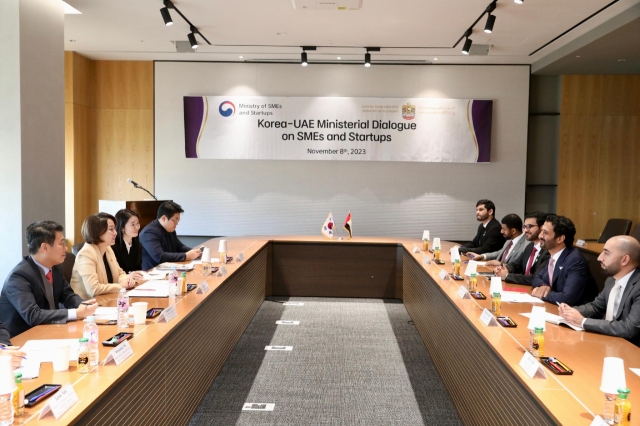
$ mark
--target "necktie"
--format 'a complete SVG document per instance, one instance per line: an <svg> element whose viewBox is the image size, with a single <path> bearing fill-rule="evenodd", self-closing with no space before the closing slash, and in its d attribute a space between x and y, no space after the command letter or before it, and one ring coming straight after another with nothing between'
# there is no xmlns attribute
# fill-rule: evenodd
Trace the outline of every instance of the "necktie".
<svg viewBox="0 0 640 426"><path fill-rule="evenodd" d="M512 246L513 242L514 241L510 240L505 249L500 260L502 262L504 262L506 259L510 249Z"/></svg>
<svg viewBox="0 0 640 426"><path fill-rule="evenodd" d="M50 269L45 276L50 284L53 284L52 272Z"/></svg>
<svg viewBox="0 0 640 426"><path fill-rule="evenodd" d="M551 259L550 257L548 267L548 271L549 285L552 286L553 278L553 274L555 265L555 261L552 257Z"/></svg>
<svg viewBox="0 0 640 426"><path fill-rule="evenodd" d="M537 250L537 249L538 248L534 247L528 260L527 265L525 271L525 275L529 275L531 271Z"/></svg>
<svg viewBox="0 0 640 426"><path fill-rule="evenodd" d="M619 300L619 295L621 288L620 284L616 283L613 287L609 295L605 319L608 321L614 320L618 308Z"/></svg>

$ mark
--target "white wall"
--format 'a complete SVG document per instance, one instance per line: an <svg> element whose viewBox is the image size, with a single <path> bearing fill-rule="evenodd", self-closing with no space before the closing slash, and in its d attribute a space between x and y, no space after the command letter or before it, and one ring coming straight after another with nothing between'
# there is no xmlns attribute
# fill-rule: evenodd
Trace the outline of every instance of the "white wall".
<svg viewBox="0 0 640 426"><path fill-rule="evenodd" d="M431 229L431 235L451 239L471 239L476 233L475 204L479 198L490 198L496 203L498 219L508 213L524 214L529 78L529 66L394 66L312 65L304 68L297 64L242 64L187 62L155 62L155 188L158 199L174 199L186 210L177 232L186 235L236 235L319 234L322 223L331 209L340 228L348 210L352 211L354 235L404 236L420 238L423 229ZM182 97L195 95L280 96L407 97L494 99L491 164L482 164L384 162L213 160L185 159Z"/></svg>
<svg viewBox="0 0 640 426"><path fill-rule="evenodd" d="M24 233L26 226L34 221L48 219L64 224L64 136L64 18L62 2L47 0L0 0L0 146L3 166L0 175L0 202L3 207L2 242L0 246L0 287L8 273L26 252Z"/></svg>

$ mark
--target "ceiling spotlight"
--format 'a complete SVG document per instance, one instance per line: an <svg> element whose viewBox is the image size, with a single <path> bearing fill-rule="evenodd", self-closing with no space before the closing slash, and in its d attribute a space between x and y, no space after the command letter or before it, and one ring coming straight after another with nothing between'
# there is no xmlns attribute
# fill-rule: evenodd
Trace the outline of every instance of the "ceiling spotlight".
<svg viewBox="0 0 640 426"><path fill-rule="evenodd" d="M301 54L301 64L302 66L306 66L308 65L307 58L307 54L304 50Z"/></svg>
<svg viewBox="0 0 640 426"><path fill-rule="evenodd" d="M440 59L436 57L437 58L433 58L434 61L438 61Z"/></svg>
<svg viewBox="0 0 640 426"><path fill-rule="evenodd" d="M489 14L487 18L486 24L484 30L485 33L492 33L496 17L495 15Z"/></svg>
<svg viewBox="0 0 640 426"><path fill-rule="evenodd" d="M193 50L198 48L198 44L195 36L193 32L188 34L188 39Z"/></svg>
<svg viewBox="0 0 640 426"><path fill-rule="evenodd" d="M169 10L166 6L162 8L161 7L160 11L164 21L165 25L168 26L172 25L173 23Z"/></svg>
<svg viewBox="0 0 640 426"><path fill-rule="evenodd" d="M341 60L342 59L339 55L337 58L337 60Z"/></svg>
<svg viewBox="0 0 640 426"><path fill-rule="evenodd" d="M515 0L513 1L517 4L523 4L524 2L524 0Z"/></svg>
<svg viewBox="0 0 640 426"><path fill-rule="evenodd" d="M368 51L365 55L365 64L364 62L365 67L370 67L371 65L371 55Z"/></svg>
<svg viewBox="0 0 640 426"><path fill-rule="evenodd" d="M243 59L245 57L243 56L239 56L239 59Z"/></svg>
<svg viewBox="0 0 640 426"><path fill-rule="evenodd" d="M464 44L462 51L463 54L468 55L471 47L472 45L472 40L468 38L467 38Z"/></svg>

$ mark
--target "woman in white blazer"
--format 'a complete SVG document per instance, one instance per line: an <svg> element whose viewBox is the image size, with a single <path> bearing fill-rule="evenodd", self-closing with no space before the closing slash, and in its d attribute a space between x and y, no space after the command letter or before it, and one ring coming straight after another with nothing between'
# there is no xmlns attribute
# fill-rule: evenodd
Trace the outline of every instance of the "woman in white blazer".
<svg viewBox="0 0 640 426"><path fill-rule="evenodd" d="M85 244L77 254L71 277L71 286L76 294L85 299L89 299L102 294L119 292L121 288L133 288L137 281L142 281L142 275L138 272L134 272L128 275L121 268L111 247L114 243L117 235L115 218L111 215L106 213L99 213L90 216L84 221L81 231Z"/></svg>

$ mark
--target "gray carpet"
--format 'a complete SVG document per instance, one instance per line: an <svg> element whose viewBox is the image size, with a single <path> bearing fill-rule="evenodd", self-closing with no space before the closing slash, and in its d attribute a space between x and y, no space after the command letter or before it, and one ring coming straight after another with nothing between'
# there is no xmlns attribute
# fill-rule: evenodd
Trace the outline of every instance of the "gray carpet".
<svg viewBox="0 0 640 426"><path fill-rule="evenodd" d="M414 326L409 324L410 318L402 302L393 300L309 298L290 298L305 303L302 307L288 306L272 301L265 301L230 356L191 420L191 425L461 425L457 413ZM276 403L273 412L242 411L243 403ZM292 352L271 352L263 350L266 345L294 346ZM300 325L275 325L276 320L300 320Z"/></svg>

